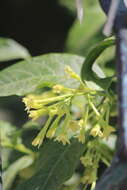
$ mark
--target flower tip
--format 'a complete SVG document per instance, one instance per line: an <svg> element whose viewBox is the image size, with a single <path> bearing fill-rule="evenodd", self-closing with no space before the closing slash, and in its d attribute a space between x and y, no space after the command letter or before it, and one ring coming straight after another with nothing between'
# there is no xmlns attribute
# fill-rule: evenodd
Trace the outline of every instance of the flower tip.
<svg viewBox="0 0 127 190"><path fill-rule="evenodd" d="M39 149L41 145L42 145L43 141L43 139L36 138L32 141L32 145L36 147L37 145L38 147Z"/></svg>
<svg viewBox="0 0 127 190"><path fill-rule="evenodd" d="M40 140L35 138L32 142L32 145L35 146L39 145L40 141Z"/></svg>
<svg viewBox="0 0 127 190"><path fill-rule="evenodd" d="M74 72L70 66L66 65L64 69L65 73L67 73L70 77L79 81L80 81L80 77Z"/></svg>
<svg viewBox="0 0 127 190"><path fill-rule="evenodd" d="M67 136L68 135L62 134L58 136L57 136L55 140L55 141L62 142L63 145L70 144L70 141Z"/></svg>
<svg viewBox="0 0 127 190"><path fill-rule="evenodd" d="M63 91L64 87L61 85L57 85L53 86L53 92L56 93L61 93Z"/></svg>
<svg viewBox="0 0 127 190"><path fill-rule="evenodd" d="M102 133L101 129L99 125L97 125L91 130L90 135L92 135L93 137L100 136L98 137L103 137L103 131Z"/></svg>

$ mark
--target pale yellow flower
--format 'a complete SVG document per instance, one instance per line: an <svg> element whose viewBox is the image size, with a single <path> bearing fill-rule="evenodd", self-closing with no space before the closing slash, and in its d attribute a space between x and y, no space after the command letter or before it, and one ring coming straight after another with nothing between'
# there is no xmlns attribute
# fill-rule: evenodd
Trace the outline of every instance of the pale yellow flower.
<svg viewBox="0 0 127 190"><path fill-rule="evenodd" d="M108 125L104 127L103 128L103 137L105 138L109 137L111 133L116 131L112 126Z"/></svg>
<svg viewBox="0 0 127 190"><path fill-rule="evenodd" d="M53 86L53 92L56 93L61 93L63 91L64 87L61 85L57 85Z"/></svg>
<svg viewBox="0 0 127 190"><path fill-rule="evenodd" d="M76 79L80 81L81 80L79 76L74 72L70 66L66 65L64 71L72 78Z"/></svg>
<svg viewBox="0 0 127 190"><path fill-rule="evenodd" d="M92 135L93 137L100 136L98 137L103 137L103 131L102 133L101 128L98 124L91 130L90 135Z"/></svg>
<svg viewBox="0 0 127 190"><path fill-rule="evenodd" d="M56 128L53 128L49 129L46 135L47 138L53 138L55 134L56 130Z"/></svg>
<svg viewBox="0 0 127 190"><path fill-rule="evenodd" d="M37 146L37 144L39 148L40 146L43 142L44 139L46 135L47 130L51 122L52 118L53 117L49 117L45 125L41 130L34 140L33 139L32 145Z"/></svg>
<svg viewBox="0 0 127 190"><path fill-rule="evenodd" d="M29 111L29 117L33 119L34 120L38 119L40 117L48 114L48 110L43 108L42 109Z"/></svg>
<svg viewBox="0 0 127 190"><path fill-rule="evenodd" d="M96 168L88 167L90 168L86 168L84 175L81 179L81 182L84 184L91 184L97 180L97 169Z"/></svg>
<svg viewBox="0 0 127 190"><path fill-rule="evenodd" d="M69 121L68 125L68 129L70 129L74 132L78 131L80 128L79 123L78 125L78 121L72 120L70 121Z"/></svg>
<svg viewBox="0 0 127 190"><path fill-rule="evenodd" d="M80 131L79 129L79 133L76 137L78 138L79 142L84 143L85 141L85 131L84 120L82 119L80 119L78 123Z"/></svg>
<svg viewBox="0 0 127 190"><path fill-rule="evenodd" d="M82 129L77 137L80 143L81 142L82 144L85 143L85 133L84 129Z"/></svg>
<svg viewBox="0 0 127 190"><path fill-rule="evenodd" d="M59 136L57 136L55 140L59 142L62 142L64 144L62 145L70 144L70 142L66 134L64 133L60 134Z"/></svg>
<svg viewBox="0 0 127 190"><path fill-rule="evenodd" d="M83 127L84 121L83 119L80 119L78 123L81 129Z"/></svg>
<svg viewBox="0 0 127 190"><path fill-rule="evenodd" d="M34 95L29 95L23 98L23 102L25 103L26 109L26 110L30 111L29 110L33 108L35 109L38 109L42 107L43 106L39 104L36 100L36 96Z"/></svg>

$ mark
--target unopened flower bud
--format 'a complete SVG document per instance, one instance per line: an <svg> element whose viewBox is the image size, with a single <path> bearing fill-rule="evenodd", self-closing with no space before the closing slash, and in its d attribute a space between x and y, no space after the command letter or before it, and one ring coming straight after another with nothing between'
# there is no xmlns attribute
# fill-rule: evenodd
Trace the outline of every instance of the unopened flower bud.
<svg viewBox="0 0 127 190"><path fill-rule="evenodd" d="M33 119L34 120L38 119L38 118L47 114L48 114L48 113L47 109L41 109L37 110L33 110L29 112L29 117Z"/></svg>
<svg viewBox="0 0 127 190"><path fill-rule="evenodd" d="M53 86L53 92L56 93L61 93L63 91L64 87L61 85L57 85Z"/></svg>
<svg viewBox="0 0 127 190"><path fill-rule="evenodd" d="M64 69L67 74L72 78L76 79L80 81L81 80L79 76L72 70L70 66L66 65L68 66L65 66L65 69Z"/></svg>

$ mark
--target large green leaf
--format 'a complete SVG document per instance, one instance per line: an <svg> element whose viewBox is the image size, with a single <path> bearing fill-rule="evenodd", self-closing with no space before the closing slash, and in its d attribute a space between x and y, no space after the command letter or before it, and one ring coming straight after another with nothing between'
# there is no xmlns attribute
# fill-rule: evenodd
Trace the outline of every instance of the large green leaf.
<svg viewBox="0 0 127 190"><path fill-rule="evenodd" d="M40 160L38 164L39 168L40 168L36 174L31 178L29 180L18 186L16 190L29 190L27 189L34 190L55 190L59 188L63 183L71 177L75 170L79 161L80 156L81 156L84 151L85 146L76 141L74 141L69 145L64 146L56 142L54 142L50 141L45 144L42 149L41 152Z"/></svg>
<svg viewBox="0 0 127 190"><path fill-rule="evenodd" d="M78 82L74 79L68 79L64 71L65 65L70 65L73 69L73 70L79 74L80 74L81 67L83 62L84 62L84 58L78 56L66 54L49 54L41 56L34 58L29 58L26 60L18 63L0 72L0 96L19 95L23 95L30 92L34 91L37 87L50 86L51 86L57 83L67 85L65 86L76 87Z"/></svg>
<svg viewBox="0 0 127 190"><path fill-rule="evenodd" d="M4 190L6 190L10 189L11 186L15 178L19 171L23 170L23 169L28 167L33 163L34 159L30 156L24 156L22 157L9 166L9 167L3 174L3 186Z"/></svg>
<svg viewBox="0 0 127 190"><path fill-rule="evenodd" d="M105 19L105 17L99 6L98 1L94 0L90 5L87 5L85 1L84 4L84 13L85 11L84 18L82 24L80 24L78 20L75 21L69 32L68 37L66 43L66 49L68 52L75 53L81 55L86 55L90 47L98 42L105 37L102 34L102 29Z"/></svg>
<svg viewBox="0 0 127 190"><path fill-rule="evenodd" d="M23 58L23 59L30 56L30 55L27 49L15 41L11 39L5 38L0 38L0 61L5 61L12 60L16 59Z"/></svg>
<svg viewBox="0 0 127 190"><path fill-rule="evenodd" d="M82 80L95 82L95 84L99 85L102 89L107 89L109 86L111 82L112 78L113 77L105 78L99 78L93 70L92 68L94 63L95 63L96 60L106 48L113 46L115 44L115 40L113 37L111 38L106 39L95 46L93 47L86 57L86 58L83 65L81 70L81 74Z"/></svg>

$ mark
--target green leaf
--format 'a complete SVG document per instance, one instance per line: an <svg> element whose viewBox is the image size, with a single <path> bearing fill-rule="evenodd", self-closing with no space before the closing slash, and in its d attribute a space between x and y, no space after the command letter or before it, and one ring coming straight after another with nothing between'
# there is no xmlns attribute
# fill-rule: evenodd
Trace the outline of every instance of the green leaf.
<svg viewBox="0 0 127 190"><path fill-rule="evenodd" d="M99 78L95 72L94 72L92 68L94 63L95 63L96 60L106 48L113 46L115 44L115 40L112 36L112 38L108 38L98 44L92 48L90 52L88 54L85 60L81 70L81 75L83 82L84 80L87 81L94 82L95 84L100 86L103 89L107 89L109 86L111 82L112 78L113 77L105 78Z"/></svg>
<svg viewBox="0 0 127 190"><path fill-rule="evenodd" d="M7 61L16 59L23 58L23 59L29 57L30 55L27 49L15 41L11 39L5 38L0 38L0 59L1 63L3 61Z"/></svg>
<svg viewBox="0 0 127 190"><path fill-rule="evenodd" d="M49 54L45 55L33 58L30 58L26 60L13 65L6 69L0 72L0 96L19 95L24 95L33 91L38 88L46 86L51 86L57 83L58 84L62 84L66 86L73 87L77 87L78 84L76 80L72 79L68 79L67 75L66 77L64 71L65 65L70 65L73 69L73 70L79 74L80 74L81 67L83 62L84 62L84 58L78 56L66 54Z"/></svg>
<svg viewBox="0 0 127 190"><path fill-rule="evenodd" d="M63 146L62 144L55 142L49 141L45 144L44 145L41 150L40 160L38 164L39 168L40 168L36 174L31 178L22 184L18 186L19 187L15 190L29 190L27 189L34 190L54 190L58 189L61 185L71 177L75 170L79 161L81 155L83 154L85 146L74 140L70 145Z"/></svg>
<svg viewBox="0 0 127 190"><path fill-rule="evenodd" d="M23 145L22 140L18 132L18 131L15 126L13 126L9 123L1 120L0 123L1 140L1 146L4 147L17 150L18 151L28 154L33 154L33 152L29 149Z"/></svg>
<svg viewBox="0 0 127 190"><path fill-rule="evenodd" d="M5 121L0 120L0 130L1 144L5 143L4 142L8 144L11 144L12 142L12 138L11 138L13 133L16 131L16 127Z"/></svg>
<svg viewBox="0 0 127 190"><path fill-rule="evenodd" d="M9 166L9 167L3 174L3 189L5 190L9 190L16 176L19 172L19 171L23 170L23 169L28 167L33 163L34 159L30 156L23 156L23 157L19 159Z"/></svg>
<svg viewBox="0 0 127 190"><path fill-rule="evenodd" d="M102 27L104 23L105 19L105 16L102 11L98 3L99 2L93 2L89 5L88 6L84 0L84 12L85 10L84 18L82 24L80 24L78 20L75 21L69 32L68 37L66 43L66 51L77 54L85 56L87 53L90 47L98 42L103 39L104 39L104 36L102 34Z"/></svg>

